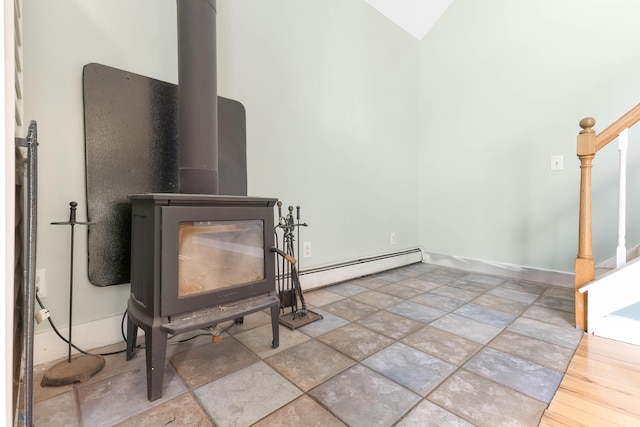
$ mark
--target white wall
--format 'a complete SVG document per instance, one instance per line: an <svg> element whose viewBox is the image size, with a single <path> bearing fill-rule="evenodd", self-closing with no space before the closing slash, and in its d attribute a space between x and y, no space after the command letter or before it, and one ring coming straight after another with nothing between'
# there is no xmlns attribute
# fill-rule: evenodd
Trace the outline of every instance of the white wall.
<svg viewBox="0 0 640 427"><path fill-rule="evenodd" d="M49 225L55 221L66 221L69 216L69 201L79 202L78 221L86 220L86 201L82 83L82 71L84 64L96 62L165 80L177 82L176 36L174 2L149 0L132 2L120 1L41 1L24 2L24 97L25 119L38 121L39 143L39 182L37 267L46 269L48 296L44 301L58 327L65 327L68 322L69 246L69 228ZM129 290L129 285L99 288L89 284L87 276L87 250L86 227L77 226L76 231L74 293L74 325L124 313ZM50 330L49 325L45 322L36 327L36 332ZM65 348L65 343L56 340L53 345ZM82 347L83 343L79 341L75 343ZM93 331L98 336L102 331Z"/></svg>
<svg viewBox="0 0 640 427"><path fill-rule="evenodd" d="M302 241L312 241L313 258L302 260L302 269L418 246L431 252L561 271L571 271L576 249L578 170L574 147L578 120L592 114L603 127L640 101L640 58L634 54L640 35L636 30L640 6L630 0L512 2L508 0L456 0L424 40L418 42L361 0L316 3L309 0L218 0L218 94L243 102L247 112L249 195L281 198L285 205L300 205L309 228L302 230ZM82 220L86 208L81 74L83 65L94 62L177 83L175 0L60 1L32 0L24 5L24 68L25 120L36 119L39 125L40 178L38 268L47 268L48 296L46 302L59 326L65 326L68 296L68 230L48 224L68 218L68 201L79 201ZM123 313L130 288L126 285L98 289L87 282L86 232L77 226L74 324L115 325L110 319ZM606 201L594 211L594 219L614 213L609 194L597 188L594 198ZM564 155L565 171L549 172L550 155ZM616 164L593 172L607 177ZM397 232L398 245L389 245L389 232ZM640 231L631 229L630 241L640 242ZM93 334L119 333L106 326ZM37 332L48 331L48 325L39 325ZM596 242L605 233L596 230ZM629 216L639 209L633 204Z"/></svg>
<svg viewBox="0 0 640 427"><path fill-rule="evenodd" d="M417 246L417 198L418 163L416 158L418 137L418 42L361 0L323 2L280 0L229 1L218 1L218 78L220 95L242 101L247 113L249 194L278 197L285 205L302 206L302 219L311 226L302 230L302 241L312 241L312 259L302 259L302 268ZM394 247L389 244L390 232L397 232L398 242Z"/></svg>
<svg viewBox="0 0 640 427"><path fill-rule="evenodd" d="M456 0L436 25L421 42L420 111L420 245L431 252L561 271L572 271L577 248L579 171L575 148L579 119L588 116L595 117L601 130L640 101L640 57L636 54L640 39L637 25L640 18L640 3L629 0L564 1ZM594 196L594 222L605 216L616 217L616 189L595 189ZM615 222L605 226L601 221L594 226L596 245L608 238L614 242L595 247L596 262L615 254ZM594 180L596 188L610 180L617 167L615 159L608 165L596 157ZM565 169L560 172L550 172L551 155L563 155ZM628 218L637 217L640 210L637 200L629 209ZM640 242L638 226L630 231L629 241ZM630 195L634 187L630 177Z"/></svg>
<svg viewBox="0 0 640 427"><path fill-rule="evenodd" d="M312 242L313 258L302 260L302 269L417 246L418 118L418 42L360 0L341 0L337 2L238 0L218 0L218 31L219 95L241 101L247 110L248 194L280 198L286 205L301 205L303 219L311 225L303 231L302 240ZM45 300L58 326L67 323L69 230L49 223L68 219L68 202L74 200L80 204L78 220L84 220L86 213L82 89L82 67L91 61L176 83L177 71L175 0L50 1L32 0L24 4L25 118L38 120L40 148L38 268L46 268L49 297ZM129 285L95 288L87 279L86 230L76 226L76 273L74 281L74 323L116 324L98 320L120 315L125 309ZM391 247L388 233L397 232L398 243ZM53 341L48 345L66 348L62 342ZM37 327L38 332L49 331L45 323ZM94 336L108 332L95 329Z"/></svg>

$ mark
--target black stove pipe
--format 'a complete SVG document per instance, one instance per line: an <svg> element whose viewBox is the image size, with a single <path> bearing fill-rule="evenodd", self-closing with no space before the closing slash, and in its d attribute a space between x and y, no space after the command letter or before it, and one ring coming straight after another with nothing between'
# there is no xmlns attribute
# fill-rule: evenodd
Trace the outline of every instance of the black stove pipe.
<svg viewBox="0 0 640 427"><path fill-rule="evenodd" d="M218 194L218 121L216 55L216 0L177 0L178 60L178 125L179 159L179 192L191 194Z"/></svg>

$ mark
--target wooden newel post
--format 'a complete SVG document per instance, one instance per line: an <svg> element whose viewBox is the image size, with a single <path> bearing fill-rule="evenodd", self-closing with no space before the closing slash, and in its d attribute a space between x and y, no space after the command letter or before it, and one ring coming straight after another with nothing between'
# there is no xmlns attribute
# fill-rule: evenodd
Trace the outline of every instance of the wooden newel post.
<svg viewBox="0 0 640 427"><path fill-rule="evenodd" d="M596 152L596 135L594 129L595 119L588 117L580 121L581 130L577 138L577 155L580 161L581 174L580 189L578 254L575 263L575 305L576 327L587 331L587 294L578 293L578 289L595 278L595 266L592 251L592 162Z"/></svg>

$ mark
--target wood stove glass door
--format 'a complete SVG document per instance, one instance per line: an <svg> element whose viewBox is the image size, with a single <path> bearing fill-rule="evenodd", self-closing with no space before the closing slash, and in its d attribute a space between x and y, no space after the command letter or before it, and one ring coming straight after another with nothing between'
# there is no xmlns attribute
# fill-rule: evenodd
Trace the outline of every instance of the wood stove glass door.
<svg viewBox="0 0 640 427"><path fill-rule="evenodd" d="M160 261L159 301L161 316L169 316L267 294L275 291L275 262L273 253L268 250L274 243L272 206L204 206L195 204L187 206L161 206L161 248L158 253Z"/></svg>
<svg viewBox="0 0 640 427"><path fill-rule="evenodd" d="M242 221L196 221L180 222L178 233L178 297L182 298L197 294L210 292L237 285L261 281L265 278L264 262L263 222L259 220L246 220Z"/></svg>

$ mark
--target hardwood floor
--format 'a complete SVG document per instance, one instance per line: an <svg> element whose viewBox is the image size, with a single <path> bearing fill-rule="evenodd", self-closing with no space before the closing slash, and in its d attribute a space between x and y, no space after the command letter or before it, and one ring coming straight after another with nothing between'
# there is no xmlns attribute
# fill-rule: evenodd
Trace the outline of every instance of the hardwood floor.
<svg viewBox="0 0 640 427"><path fill-rule="evenodd" d="M633 345L585 334L552 401L539 423L541 427L558 426L640 426L640 346Z"/></svg>

